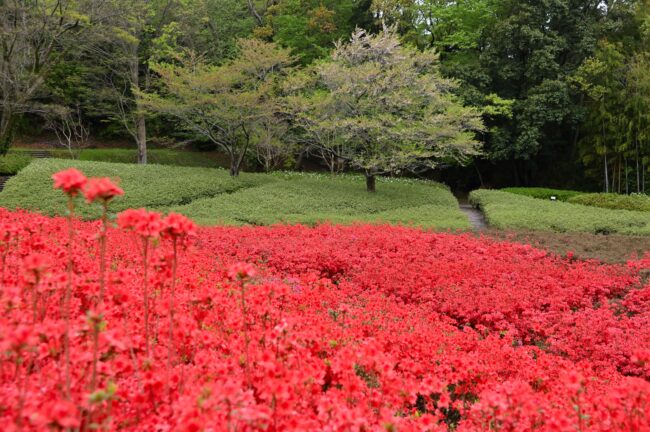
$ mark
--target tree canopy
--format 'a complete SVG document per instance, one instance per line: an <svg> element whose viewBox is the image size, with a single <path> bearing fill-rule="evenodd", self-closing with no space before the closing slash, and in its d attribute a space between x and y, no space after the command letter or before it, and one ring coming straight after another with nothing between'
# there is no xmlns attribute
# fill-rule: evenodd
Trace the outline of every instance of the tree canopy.
<svg viewBox="0 0 650 432"><path fill-rule="evenodd" d="M98 0L28 2L15 0L0 2L0 153L6 152L17 136L73 127L65 136L89 133L97 137L129 139L139 150L139 162L146 163L147 143L190 143L202 148L215 147L231 155L222 145L228 135L230 150L243 144L235 159L268 170L318 156L333 173L343 168L381 172L416 171L423 167L437 167L443 177L460 171L465 183L557 185L620 191L643 191L650 162L650 130L647 69L650 45L650 5L647 0L598 1L556 0L527 1L511 0L169 0L142 1ZM268 47L290 59L283 71L242 86L225 84L245 62L256 63L248 54L252 46ZM429 120L441 106L426 97L429 82L445 83L442 99L455 108L444 108L447 125L459 131L458 142L479 141L482 153L456 145L440 146L440 124ZM236 133L199 133L177 110L201 102L206 106L222 102L226 109L211 108L221 126ZM363 52L358 40L378 42L389 28L398 41L374 60L357 64L344 59L353 51ZM190 98L174 94L184 75L202 82L200 87L186 89ZM373 139L372 152L361 162L358 143L362 133ZM365 87L369 93L352 102L346 94ZM471 156L472 169L456 171L450 167L466 160ZM419 89L390 85L410 79ZM476 129L474 114L480 114L483 126ZM178 106L165 106L164 99L175 100ZM430 112L417 105L416 100L428 104ZM463 119L471 110L471 127ZM398 157L395 148L409 149Z"/></svg>

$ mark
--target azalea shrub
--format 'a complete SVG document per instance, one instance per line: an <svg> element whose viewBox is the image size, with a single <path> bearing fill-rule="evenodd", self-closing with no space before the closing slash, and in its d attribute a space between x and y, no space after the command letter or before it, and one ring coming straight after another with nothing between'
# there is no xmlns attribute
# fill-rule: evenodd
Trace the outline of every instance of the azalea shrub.
<svg viewBox="0 0 650 432"><path fill-rule="evenodd" d="M55 185L70 203L66 219L0 209L0 425L5 430L125 430L178 431L256 430L523 431L637 431L650 429L650 290L641 277L650 265L650 256L622 265L605 265L554 256L532 247L470 236L428 232L405 227L353 225L198 228L181 214L163 215L141 209L123 211L114 220L109 213L112 200L124 191L107 179L88 180L79 172L69 171L56 177ZM76 195L103 209L104 218L95 222L77 221Z"/></svg>

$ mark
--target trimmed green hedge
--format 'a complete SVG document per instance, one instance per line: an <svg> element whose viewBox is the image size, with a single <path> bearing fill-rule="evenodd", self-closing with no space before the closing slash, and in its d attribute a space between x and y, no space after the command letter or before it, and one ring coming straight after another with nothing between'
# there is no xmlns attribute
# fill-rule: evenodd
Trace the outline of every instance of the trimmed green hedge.
<svg viewBox="0 0 650 432"><path fill-rule="evenodd" d="M223 193L231 193L239 189L267 183L272 180L265 176L244 173L234 180L225 170L219 169L166 166L149 164L145 166L132 164L123 164L56 159L37 159L6 183L5 188L0 194L0 206L11 209L18 208L39 211L46 214L53 215L62 213L65 203L65 199L61 192L53 190L51 176L55 172L70 167L76 167L89 176L105 176L118 179L122 188L127 192L125 196L116 198L111 208L117 212L128 208L151 207L165 207L189 203L197 199L214 196ZM80 215L86 218L97 218L100 214L99 206L84 206L79 206Z"/></svg>
<svg viewBox="0 0 650 432"><path fill-rule="evenodd" d="M218 153L210 152L196 152L180 150L164 149L150 149L147 151L148 163L153 164L198 167L216 167L223 166L225 162L224 157ZM77 159L83 161L92 161L118 163L137 163L137 150L133 149L116 149L82 149L77 154ZM51 150L52 155L58 158L71 159L71 155L67 150L59 149Z"/></svg>
<svg viewBox="0 0 650 432"><path fill-rule="evenodd" d="M29 155L12 152L11 152L4 156L0 156L0 175L14 175L22 169L26 167L32 160L32 159Z"/></svg>
<svg viewBox="0 0 650 432"><path fill-rule="evenodd" d="M583 194L583 192L568 190L534 187L513 187L501 189L502 191L535 198L549 200L553 195L560 201L566 201L575 196Z"/></svg>
<svg viewBox="0 0 650 432"><path fill-rule="evenodd" d="M55 159L43 159L35 161L7 182L5 189L0 195L0 206L40 211L51 215L64 213L65 197L58 191L53 190L51 176L54 172L73 166L90 176L105 176L119 178L126 195L115 200L112 209L117 212L127 208L147 207L165 212L171 210L183 213L202 224L261 225L280 223L294 223L313 224L320 222L344 223L365 222L382 222L407 224L436 229L470 229L468 218L459 210L456 200L447 188L437 183L413 180L379 179L376 193L366 193L364 177L347 175L334 178L324 175L289 173L259 174L242 173L238 178L231 178L226 170L149 165L145 166ZM99 206L81 205L79 209L84 218L99 217Z"/></svg>
<svg viewBox="0 0 650 432"><path fill-rule="evenodd" d="M384 222L408 224L437 229L468 229L469 225L467 218L459 211L456 200L446 187L430 182L410 182L379 179L376 193L365 193L364 179L357 176L343 176L332 179L326 176L314 175L275 174L268 176L281 180L253 188L241 190L236 193L198 200L184 206L173 207L172 210L191 216L203 224L239 224L266 225L278 223L291 223L314 224L320 222L342 223L365 222Z"/></svg>
<svg viewBox="0 0 650 432"><path fill-rule="evenodd" d="M148 149L147 154L149 163L153 164L198 167L224 167L229 166L225 156L216 152L198 152L182 150L164 149ZM75 158L73 158L69 151L61 148L53 149L42 149L50 154L53 158L66 159L73 159L83 161L89 161L137 164L137 149L122 149L118 148L102 149L83 149L75 152ZM27 165L32 159L29 152L35 149L21 148L11 148L8 155L25 161L21 168ZM12 172L14 175L17 171Z"/></svg>
<svg viewBox="0 0 650 432"><path fill-rule="evenodd" d="M505 229L523 229L568 232L574 231L601 234L610 234L614 233L650 235L650 217L647 213L638 211L616 210L598 208L564 202L558 202L546 201L506 192L494 190L478 190L470 193L470 202L482 209L489 225L496 228Z"/></svg>
<svg viewBox="0 0 650 432"><path fill-rule="evenodd" d="M650 196L639 194L629 195L625 195L610 193L594 193L592 194L584 194L572 197L567 201L571 203L610 209L641 211L650 212Z"/></svg>

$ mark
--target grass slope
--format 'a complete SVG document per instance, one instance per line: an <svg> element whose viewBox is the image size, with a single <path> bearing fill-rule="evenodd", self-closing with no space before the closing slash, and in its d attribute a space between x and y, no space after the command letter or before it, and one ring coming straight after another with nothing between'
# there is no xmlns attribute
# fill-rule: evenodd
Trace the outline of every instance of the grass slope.
<svg viewBox="0 0 650 432"><path fill-rule="evenodd" d="M598 234L613 234L611 233L650 235L650 218L647 213L636 211L603 209L571 203L546 201L506 192L493 190L478 190L470 193L470 202L482 209L490 226L494 228L505 229L523 229L562 232L588 232Z"/></svg>
<svg viewBox="0 0 650 432"><path fill-rule="evenodd" d="M230 177L227 171L219 169L178 167L155 165L140 166L136 165L50 159L35 161L8 182L0 197L0 207L34 210L51 215L63 213L66 201L61 193L52 189L51 174L70 166L77 167L89 176L105 176L118 178L127 195L116 200L112 207L116 212L128 208L146 207L159 210L180 212L205 225L219 224L234 225L266 225L278 223L293 223L314 224L320 222L344 223L365 222L383 222L409 224L435 229L469 229L469 223L466 216L460 212L456 200L447 188L437 183L411 180L379 179L377 193L372 194L365 192L364 180L357 176L341 176L333 179L322 175L290 173L256 174L243 173L237 178ZM99 206L79 206L82 217L95 218L99 216Z"/></svg>
<svg viewBox="0 0 650 432"><path fill-rule="evenodd" d="M254 174L243 174L237 179L231 178L225 170L205 168L196 168L154 165L139 166L141 165L54 159L40 159L33 162L8 181L0 197L0 206L11 209L18 208L37 211L50 215L61 214L65 205L65 198L61 192L53 190L51 177L54 172L70 167L76 167L89 176L104 176L119 179L120 185L126 192L126 196L116 198L111 208L116 211L138 207L161 208L188 203L194 200L223 193L231 193L239 189L267 183L270 179ZM80 215L86 218L97 218L100 214L99 206L78 206Z"/></svg>

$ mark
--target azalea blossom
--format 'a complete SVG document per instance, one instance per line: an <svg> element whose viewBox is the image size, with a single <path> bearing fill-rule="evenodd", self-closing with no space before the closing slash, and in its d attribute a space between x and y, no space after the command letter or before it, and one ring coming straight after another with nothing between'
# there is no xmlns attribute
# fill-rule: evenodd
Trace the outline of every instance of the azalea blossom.
<svg viewBox="0 0 650 432"><path fill-rule="evenodd" d="M170 212L163 220L164 227L162 233L165 236L174 238L192 237L196 236L196 226L193 221L181 214Z"/></svg>
<svg viewBox="0 0 650 432"><path fill-rule="evenodd" d="M94 178L89 179L83 189L83 192L87 202L91 203L97 200L107 202L117 196L124 195L124 191L110 179L106 177Z"/></svg>
<svg viewBox="0 0 650 432"><path fill-rule="evenodd" d="M51 177L54 181L54 189L60 189L65 193L71 196L76 196L83 188L87 184L87 179L82 172L74 168L70 168L56 173Z"/></svg>
<svg viewBox="0 0 650 432"><path fill-rule="evenodd" d="M256 275L256 271L254 266L249 263L239 262L231 265L228 269L228 277L233 280L243 280L251 278Z"/></svg>
<svg viewBox="0 0 650 432"><path fill-rule="evenodd" d="M122 212L117 215L117 222L119 227L125 230L130 230L144 238L154 239L160 236L165 227L160 213L148 211L145 209L139 209L137 210L129 209Z"/></svg>
<svg viewBox="0 0 650 432"><path fill-rule="evenodd" d="M8 430L82 430L91 422L104 430L201 430L229 425L234 430L347 430L454 431L501 430L624 432L650 430L650 354L650 286L643 277L650 265L650 254L623 265L608 265L556 256L529 246L464 235L423 231L414 228L364 225L342 226L206 227L196 231L196 245L179 253L175 278L170 271L174 242L160 241L146 258L138 248L150 243L151 235L180 236L193 232L192 225L180 216L166 217L143 209L120 213L120 230L107 231L107 294L98 305L97 222L75 222L70 310L70 398L65 396L63 303L68 272L66 219L0 209L0 227L12 227L11 246L6 249L6 269L0 293L0 425ZM149 331L145 332L144 263L148 263ZM24 277L30 270L44 274L35 290Z"/></svg>

